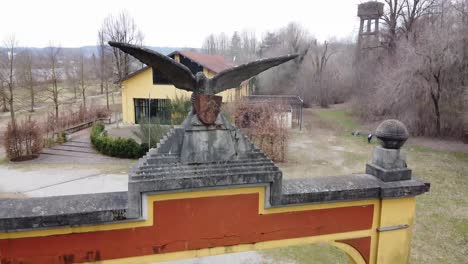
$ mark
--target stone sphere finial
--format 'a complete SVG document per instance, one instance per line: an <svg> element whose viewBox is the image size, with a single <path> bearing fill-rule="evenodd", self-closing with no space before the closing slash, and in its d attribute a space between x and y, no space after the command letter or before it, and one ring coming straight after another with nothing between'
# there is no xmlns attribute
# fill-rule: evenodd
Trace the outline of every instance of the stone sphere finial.
<svg viewBox="0 0 468 264"><path fill-rule="evenodd" d="M401 121L393 119L389 119L382 122L377 128L375 132L375 135L378 139L380 143L383 148L392 149L397 149L401 148L409 137L409 133L405 125Z"/></svg>

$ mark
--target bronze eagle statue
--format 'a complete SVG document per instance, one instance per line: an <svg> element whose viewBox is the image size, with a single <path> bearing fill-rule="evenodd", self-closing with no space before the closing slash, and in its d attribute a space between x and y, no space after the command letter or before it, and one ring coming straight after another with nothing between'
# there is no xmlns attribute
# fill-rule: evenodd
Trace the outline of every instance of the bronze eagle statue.
<svg viewBox="0 0 468 264"><path fill-rule="evenodd" d="M203 112L201 108L213 108L213 100L216 99L219 108L221 101L220 97L214 95L225 90L232 88L239 87L242 82L268 69L286 62L299 56L295 54L259 60L237 66L221 71L212 78L207 78L203 72L198 72L194 76L188 67L169 57L147 48L129 44L109 41L109 45L119 49L126 53L131 55L143 63L157 70L177 88L192 92L192 97L193 109L198 113L214 110L215 109L206 109ZM208 120L202 116L198 115L204 124L212 123L213 114L216 118L218 110L211 113L212 117ZM197 104L197 98L203 98L202 102Z"/></svg>

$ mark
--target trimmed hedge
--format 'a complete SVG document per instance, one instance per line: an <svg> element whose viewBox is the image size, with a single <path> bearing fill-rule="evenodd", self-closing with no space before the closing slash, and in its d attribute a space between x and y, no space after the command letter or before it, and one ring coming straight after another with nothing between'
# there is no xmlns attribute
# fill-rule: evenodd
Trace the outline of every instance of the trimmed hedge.
<svg viewBox="0 0 468 264"><path fill-rule="evenodd" d="M144 144L139 145L134 139L116 138L109 137L106 132L104 124L101 122L96 122L93 126L91 132L90 138L92 143L96 150L105 155L114 157L136 159L142 157L148 150L148 146Z"/></svg>

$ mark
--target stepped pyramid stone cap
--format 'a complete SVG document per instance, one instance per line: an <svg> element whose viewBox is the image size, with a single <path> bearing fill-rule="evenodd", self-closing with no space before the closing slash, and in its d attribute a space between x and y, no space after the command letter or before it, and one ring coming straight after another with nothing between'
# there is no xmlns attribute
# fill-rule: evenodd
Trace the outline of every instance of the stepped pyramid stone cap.
<svg viewBox="0 0 468 264"><path fill-rule="evenodd" d="M382 122L377 128L375 132L376 137L378 138L383 148L392 149L400 149L409 137L409 133L405 125L401 121L393 119L389 119Z"/></svg>

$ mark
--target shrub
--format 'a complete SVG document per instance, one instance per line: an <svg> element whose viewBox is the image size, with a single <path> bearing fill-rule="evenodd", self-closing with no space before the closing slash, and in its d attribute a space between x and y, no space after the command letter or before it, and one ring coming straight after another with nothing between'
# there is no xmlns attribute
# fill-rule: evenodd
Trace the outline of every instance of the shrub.
<svg viewBox="0 0 468 264"><path fill-rule="evenodd" d="M92 108L88 111L94 113L94 116L97 118L106 118L110 117L111 113L110 112L106 107L102 106L103 107L98 107Z"/></svg>
<svg viewBox="0 0 468 264"><path fill-rule="evenodd" d="M187 115L191 108L191 99L184 96L180 96L180 98L177 94L174 99L171 100L171 119L172 125L178 125L182 123L187 116Z"/></svg>
<svg viewBox="0 0 468 264"><path fill-rule="evenodd" d="M4 138L5 138L4 143L8 159L13 161L17 161L26 160L34 158L39 154L42 149L42 135L41 130L35 121L34 121L29 118L20 122L9 122Z"/></svg>
<svg viewBox="0 0 468 264"><path fill-rule="evenodd" d="M66 142L67 142L67 140L66 133L64 131L60 131L57 136L57 138L56 143L61 144L62 144Z"/></svg>
<svg viewBox="0 0 468 264"><path fill-rule="evenodd" d="M168 129L164 127L161 126L159 120L155 118L156 119L152 119L150 124L145 120L141 120L140 124L139 125L139 131L135 131L134 133L141 141L144 145L145 143L148 148L149 143L148 140L151 140L149 148L155 147L162 137L167 133Z"/></svg>
<svg viewBox="0 0 468 264"><path fill-rule="evenodd" d="M285 109L283 105L279 104L273 104L270 102L258 102L254 104L238 100L227 107L227 111L236 124L250 139L256 145L267 155L273 160L281 162L285 160L285 155L288 138L288 130L281 114Z"/></svg>
<svg viewBox="0 0 468 264"><path fill-rule="evenodd" d="M143 145L139 145L135 140L131 139L117 138L113 138L108 136L105 130L104 124L101 122L96 122L93 126L91 132L90 138L93 145L99 152L105 155L122 158L130 158L134 159L142 157L148 150L147 146Z"/></svg>

